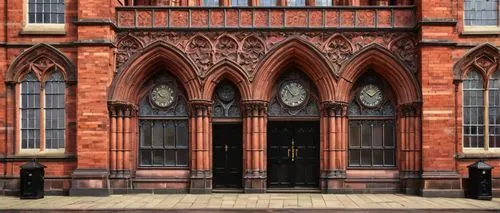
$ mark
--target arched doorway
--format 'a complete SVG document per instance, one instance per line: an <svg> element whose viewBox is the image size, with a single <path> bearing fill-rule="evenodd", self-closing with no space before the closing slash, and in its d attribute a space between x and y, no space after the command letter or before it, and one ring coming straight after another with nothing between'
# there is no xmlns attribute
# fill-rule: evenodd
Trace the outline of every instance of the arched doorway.
<svg viewBox="0 0 500 213"><path fill-rule="evenodd" d="M319 185L319 167L320 131L318 93L315 86L306 75L297 70L290 70L281 75L274 87L271 96L269 104L267 138L267 169L267 184L270 189L277 188L317 188Z"/></svg>
<svg viewBox="0 0 500 213"><path fill-rule="evenodd" d="M218 84L212 97L213 103L212 116L213 166L213 187L216 189L227 189L242 188L243 148L243 137L241 111L241 99L240 94L236 86L226 79Z"/></svg>

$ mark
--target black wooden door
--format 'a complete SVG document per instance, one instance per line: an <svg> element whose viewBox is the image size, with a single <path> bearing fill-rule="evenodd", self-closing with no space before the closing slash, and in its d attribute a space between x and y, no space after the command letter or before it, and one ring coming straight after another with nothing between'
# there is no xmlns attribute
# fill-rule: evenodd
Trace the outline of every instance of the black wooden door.
<svg viewBox="0 0 500 213"><path fill-rule="evenodd" d="M242 144L242 128L241 124L213 124L213 174L214 188L241 188L242 186Z"/></svg>
<svg viewBox="0 0 500 213"><path fill-rule="evenodd" d="M287 188L290 187L317 187L319 180L319 122L270 122L268 128L268 183L269 187Z"/></svg>

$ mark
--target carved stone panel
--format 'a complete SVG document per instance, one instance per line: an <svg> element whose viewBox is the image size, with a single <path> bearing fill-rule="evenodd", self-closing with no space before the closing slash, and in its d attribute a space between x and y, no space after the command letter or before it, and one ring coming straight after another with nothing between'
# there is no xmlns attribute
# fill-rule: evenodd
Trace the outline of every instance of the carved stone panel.
<svg viewBox="0 0 500 213"><path fill-rule="evenodd" d="M416 74L418 67L418 52L416 42L416 34L404 32L344 32L340 33L326 32L274 31L253 32L249 31L227 31L193 32L158 32L139 31L135 32L119 32L117 38L117 65L122 66L126 61L131 60L132 55L138 51L156 41L162 41L178 48L188 56L200 70L199 77L204 78L206 73L213 65L222 60L229 60L240 66L251 82L256 68L270 51L287 41L296 38L309 43L311 47L325 56L333 68L332 73L339 75L342 65L353 58L356 53L369 45L376 44L392 52L397 59L412 72ZM486 58L477 61L478 63L487 62Z"/></svg>

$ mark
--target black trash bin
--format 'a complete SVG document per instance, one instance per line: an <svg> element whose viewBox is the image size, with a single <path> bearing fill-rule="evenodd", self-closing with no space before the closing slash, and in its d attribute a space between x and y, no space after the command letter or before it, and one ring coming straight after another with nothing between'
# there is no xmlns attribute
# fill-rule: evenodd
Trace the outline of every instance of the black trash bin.
<svg viewBox="0 0 500 213"><path fill-rule="evenodd" d="M33 160L21 166L20 177L20 199L38 199L44 197L44 170L45 166L39 163L35 160Z"/></svg>
<svg viewBox="0 0 500 213"><path fill-rule="evenodd" d="M493 167L487 164L481 160L480 160L475 163L468 166L469 174L469 178L468 193L470 198L478 199L483 200L492 200L492 186L491 171Z"/></svg>

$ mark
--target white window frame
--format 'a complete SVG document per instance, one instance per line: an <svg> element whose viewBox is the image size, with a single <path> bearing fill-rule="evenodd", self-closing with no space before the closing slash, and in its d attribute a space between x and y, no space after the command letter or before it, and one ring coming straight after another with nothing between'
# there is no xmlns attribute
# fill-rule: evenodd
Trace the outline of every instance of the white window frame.
<svg viewBox="0 0 500 213"><path fill-rule="evenodd" d="M24 1L23 5L23 9L24 25L21 33L24 34L65 34L66 32L66 26L67 8L66 8L68 4L67 0L64 0L65 11L64 12L64 23L57 24L49 23L29 23L29 0L22 0Z"/></svg>
<svg viewBox="0 0 500 213"><path fill-rule="evenodd" d="M40 82L40 101L39 105L40 109L40 116L39 120L40 124L40 129L39 127L40 134L39 149L28 149L22 148L22 115L21 111L22 101L22 92L21 94L22 86L21 82L17 86L18 88L17 97L19 101L19 105L17 107L18 121L18 125L19 125L17 129L19 137L16 143L18 148L16 149L18 150L17 154L23 156L27 156L49 154L64 154L66 149L67 141L67 127L66 122L67 124L67 120L65 117L65 123L64 144L64 148L50 149L46 148L46 144L44 140L45 138L42 139L40 135L45 134L46 128L45 129L46 123L45 116L45 85L46 81L37 80ZM67 91L65 91L64 97L65 101L67 97ZM50 75L54 72L50 72L49 75ZM66 115L66 108L64 113Z"/></svg>
<svg viewBox="0 0 500 213"><path fill-rule="evenodd" d="M500 72L500 70L496 70L490 74L486 80L483 79L483 112L484 132L483 136L484 138L483 143L484 141L483 147L465 147L464 144L464 111L463 102L465 97L464 94L464 86L462 82L462 141L462 151L465 153L500 153L500 147L490 147L489 144L489 88L488 84L490 79L496 72ZM466 78L470 72L477 72L481 77L482 75L481 70L471 69L464 78Z"/></svg>

